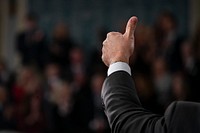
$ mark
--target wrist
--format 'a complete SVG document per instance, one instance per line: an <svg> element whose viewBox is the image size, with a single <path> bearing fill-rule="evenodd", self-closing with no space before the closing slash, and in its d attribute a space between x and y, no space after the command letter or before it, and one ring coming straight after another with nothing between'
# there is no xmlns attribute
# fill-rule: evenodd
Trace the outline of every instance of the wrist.
<svg viewBox="0 0 200 133"><path fill-rule="evenodd" d="M129 64L129 57L128 59L124 58L118 58L111 60L111 61L109 66L114 63L119 62L123 62Z"/></svg>

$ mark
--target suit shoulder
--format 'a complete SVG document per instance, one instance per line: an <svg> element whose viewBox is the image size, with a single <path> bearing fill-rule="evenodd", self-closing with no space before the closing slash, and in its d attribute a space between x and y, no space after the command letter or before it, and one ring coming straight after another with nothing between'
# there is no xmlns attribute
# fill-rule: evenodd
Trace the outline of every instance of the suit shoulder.
<svg viewBox="0 0 200 133"><path fill-rule="evenodd" d="M191 102L179 101L175 101L177 102L173 102L167 109L165 113L166 124L167 124L169 132L171 133L178 132L200 132L200 104L198 103Z"/></svg>

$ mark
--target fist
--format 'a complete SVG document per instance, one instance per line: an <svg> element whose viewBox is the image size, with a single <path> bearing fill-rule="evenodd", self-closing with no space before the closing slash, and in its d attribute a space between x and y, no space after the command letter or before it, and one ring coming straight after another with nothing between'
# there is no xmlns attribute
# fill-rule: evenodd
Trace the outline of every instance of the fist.
<svg viewBox="0 0 200 133"><path fill-rule="evenodd" d="M102 54L102 59L105 65L109 67L112 63L118 62L122 62L129 63L129 59L133 52L134 48L134 32L136 27L137 21L137 17L131 17L128 22L126 28L126 30L124 34L122 34L118 32L111 32L107 34L107 37L103 43Z"/></svg>

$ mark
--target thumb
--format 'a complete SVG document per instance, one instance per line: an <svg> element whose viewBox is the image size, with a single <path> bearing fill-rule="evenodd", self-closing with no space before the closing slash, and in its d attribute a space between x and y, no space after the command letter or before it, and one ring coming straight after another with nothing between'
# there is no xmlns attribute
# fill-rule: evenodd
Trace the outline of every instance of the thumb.
<svg viewBox="0 0 200 133"><path fill-rule="evenodd" d="M126 37L131 39L132 38L134 37L134 32L136 28L137 22L138 21L137 17L134 16L132 17L128 20L126 27L126 30L124 34L125 37L126 35Z"/></svg>

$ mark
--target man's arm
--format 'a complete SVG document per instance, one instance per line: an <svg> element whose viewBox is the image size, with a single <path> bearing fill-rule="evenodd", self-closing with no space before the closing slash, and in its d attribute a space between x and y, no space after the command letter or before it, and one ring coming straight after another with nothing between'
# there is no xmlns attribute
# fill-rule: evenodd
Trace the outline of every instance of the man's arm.
<svg viewBox="0 0 200 133"><path fill-rule="evenodd" d="M103 103L105 108L105 112L108 118L111 129L113 133L143 133L141 132L150 133L154 132L157 133L165 133L166 129L165 119L161 116L155 115L144 109L141 105L134 86L134 83L130 75L130 69L128 65L130 56L132 55L134 48L134 31L136 27L137 20L136 16L129 19L127 24L125 33L123 34L116 32L111 32L107 34L107 39L103 42L102 55L102 60L109 68L108 72L108 76L104 83L103 87L102 92Z"/></svg>
<svg viewBox="0 0 200 133"><path fill-rule="evenodd" d="M123 34L116 32L111 32L107 34L107 39L103 42L102 55L102 60L109 68L108 72L108 76L105 81L103 86L102 93L103 103L105 108L105 112L108 118L112 133L200 133L200 103L184 102L173 102L167 109L164 116L155 115L144 109L141 105L137 95L133 80L130 75L130 69L128 65L130 57L133 51L134 47L134 36L133 34L136 27L137 19L136 17L132 17L128 21L125 34Z"/></svg>
<svg viewBox="0 0 200 133"><path fill-rule="evenodd" d="M102 97L105 109L105 112L108 118L112 132L115 133L143 133L141 132L150 133L162 133L166 132L167 127L166 122L164 118L158 115L153 114L150 112L144 109L141 104L137 95L137 94L132 77L130 75L129 70L125 64L125 66L120 63L122 62L117 62L109 67L108 74L109 75L105 81L103 86L102 93ZM109 70L113 70L112 73L109 73ZM114 71L114 68L118 68L119 69L115 69L117 71Z"/></svg>
<svg viewBox="0 0 200 133"><path fill-rule="evenodd" d="M105 112L108 118L112 133L200 133L200 104L198 103L178 101L179 102L174 102L169 106L165 112L164 116L157 115L150 112L144 109L140 103L137 94L132 77L124 70L116 71L108 76L105 81L103 87L102 91L102 95L103 103L105 108Z"/></svg>
<svg viewBox="0 0 200 133"><path fill-rule="evenodd" d="M141 105L137 95L133 80L130 75L130 69L128 65L130 56L131 56L134 49L134 31L136 27L137 20L136 16L129 19L127 24L125 33L113 32L108 33L106 39L103 43L102 54L102 59L105 64L109 67L108 76L104 83L102 91L102 95L103 101L105 108L105 112L108 118L112 133L200 133L200 103L184 102L173 102L167 109L164 116L156 115L144 109Z"/></svg>

